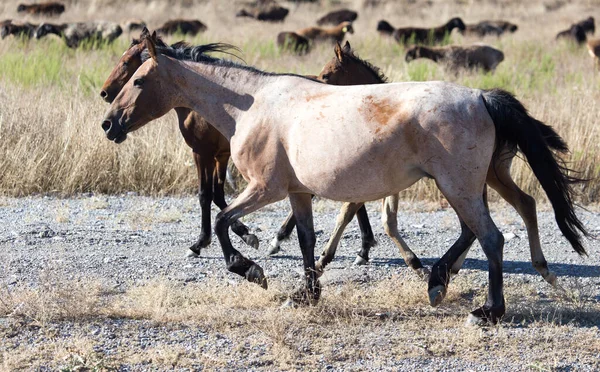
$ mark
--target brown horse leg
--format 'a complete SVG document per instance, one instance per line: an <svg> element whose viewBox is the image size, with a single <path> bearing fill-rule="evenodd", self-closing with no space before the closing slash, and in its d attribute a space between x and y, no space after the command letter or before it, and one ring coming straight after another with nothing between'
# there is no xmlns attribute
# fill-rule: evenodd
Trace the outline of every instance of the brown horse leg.
<svg viewBox="0 0 600 372"><path fill-rule="evenodd" d="M193 155L197 170L199 181L199 200L201 208L201 232L198 241L189 248L191 251L190 255L196 256L200 254L200 250L208 246L211 241L211 206L213 197L212 188L213 171L214 165L212 157L204 156L194 151Z"/></svg>
<svg viewBox="0 0 600 372"><path fill-rule="evenodd" d="M213 178L213 187L214 203L222 210L226 208L227 206L225 199L224 185L225 185L228 160L229 160L229 155L223 155L216 158L215 176ZM248 228L239 220L233 223L231 227L234 232L247 244L253 248L258 249L259 243L258 239L254 234L250 234Z"/></svg>
<svg viewBox="0 0 600 372"><path fill-rule="evenodd" d="M242 193L228 206L217 215L215 225L215 233L218 238L223 251L224 257L229 271L245 277L248 281L260 284L263 288L267 288L267 281L264 275L263 269L258 265L245 257L232 246L229 236L229 227L238 219L261 208L266 205L282 199L287 195L284 193L274 194L272 190L254 183L250 183Z"/></svg>
<svg viewBox="0 0 600 372"><path fill-rule="evenodd" d="M528 236L532 264L545 280L553 286L557 286L557 277L553 272L549 271L547 263L542 250L539 235L537 220L535 199L521 190L514 182L510 175L510 163L506 162L498 165L496 171L491 168L488 172L487 182L492 187L508 202L514 207L523 220L525 224Z"/></svg>
<svg viewBox="0 0 600 372"><path fill-rule="evenodd" d="M420 260L408 246L399 234L397 226L398 195L392 195L384 199L383 204L382 222L386 233L398 247L401 254L406 264L416 272L422 279L426 280L429 276L429 270L424 267L423 266Z"/></svg>
<svg viewBox="0 0 600 372"><path fill-rule="evenodd" d="M297 231L299 243L303 258L305 278L305 287L294 293L290 299L292 304L300 304L305 305L310 304L314 304L320 299L321 289L315 268L314 253L314 248L316 240L313 223L312 206L312 195L303 193L301 194L290 194L289 197L293 213L297 222Z"/></svg>
<svg viewBox="0 0 600 372"><path fill-rule="evenodd" d="M272 240L271 244L271 248L268 254L273 255L279 252L281 243L285 240L289 239L290 236L293 230L296 225L296 220L293 213L294 212L290 212L282 225L278 231L276 237Z"/></svg>
<svg viewBox="0 0 600 372"><path fill-rule="evenodd" d="M352 220L358 209L364 205L363 203L344 203L337 217L335 228L319 260L316 265L316 268L319 273L322 273L326 265L328 265L332 260L334 256L338 245L344 230L348 223Z"/></svg>

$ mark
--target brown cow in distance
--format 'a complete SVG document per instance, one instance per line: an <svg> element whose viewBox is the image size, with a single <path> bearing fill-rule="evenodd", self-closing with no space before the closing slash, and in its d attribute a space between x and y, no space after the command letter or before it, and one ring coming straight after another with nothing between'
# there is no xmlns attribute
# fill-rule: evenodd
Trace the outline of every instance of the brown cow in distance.
<svg viewBox="0 0 600 372"><path fill-rule="evenodd" d="M201 32L204 32L208 27L198 20L192 20L176 19L165 22L161 27L157 29L157 33L167 35L178 33L194 36Z"/></svg>
<svg viewBox="0 0 600 372"><path fill-rule="evenodd" d="M347 9L342 9L330 12L323 16L317 20L317 24L320 26L328 24L337 25L343 22L352 22L356 20L358 16L357 12Z"/></svg>
<svg viewBox="0 0 600 372"><path fill-rule="evenodd" d="M43 2L36 4L19 4L17 8L17 12L21 12L26 13L31 15L42 16L57 16L61 14L66 10L64 4L57 2Z"/></svg>

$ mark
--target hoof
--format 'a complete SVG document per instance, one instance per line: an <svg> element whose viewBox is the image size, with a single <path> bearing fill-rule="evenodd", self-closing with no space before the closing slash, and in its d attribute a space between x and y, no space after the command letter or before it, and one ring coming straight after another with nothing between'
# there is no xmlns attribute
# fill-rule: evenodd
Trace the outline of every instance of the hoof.
<svg viewBox="0 0 600 372"><path fill-rule="evenodd" d="M425 267L421 267L421 268L415 270L417 274L422 280L427 281L428 281L431 273L429 269Z"/></svg>
<svg viewBox="0 0 600 372"><path fill-rule="evenodd" d="M259 247L259 241L257 237L253 234L246 234L248 235L244 235L242 239L246 242L246 244L254 248L254 249L258 249Z"/></svg>
<svg viewBox="0 0 600 372"><path fill-rule="evenodd" d="M358 255L357 256L354 262L354 265L360 266L368 264L368 260L366 260L362 257Z"/></svg>
<svg viewBox="0 0 600 372"><path fill-rule="evenodd" d="M246 279L251 282L258 284L264 289L268 289L267 279L264 275L263 269L259 266L255 264L253 264L248 269L245 274Z"/></svg>
<svg viewBox="0 0 600 372"><path fill-rule="evenodd" d="M270 242L271 247L268 253L268 255L274 255L280 252L281 250L280 246L281 242L276 237Z"/></svg>
<svg viewBox="0 0 600 372"><path fill-rule="evenodd" d="M443 285L439 285L434 287L428 291L429 296L430 304L432 307L436 307L442 302L445 297L447 288Z"/></svg>
<svg viewBox="0 0 600 372"><path fill-rule="evenodd" d="M465 326L480 326L497 324L503 316L505 312L505 306L504 305L494 308L481 307L471 312L467 318L465 322Z"/></svg>
<svg viewBox="0 0 600 372"><path fill-rule="evenodd" d="M187 252L185 256L187 258L196 258L200 257L199 253L197 253L193 250L190 247Z"/></svg>
<svg viewBox="0 0 600 372"><path fill-rule="evenodd" d="M546 281L554 287L557 288L562 288L558 282L557 279L556 275L552 272L551 272L543 278Z"/></svg>
<svg viewBox="0 0 600 372"><path fill-rule="evenodd" d="M317 278L319 278L323 275L324 271L324 268L322 263L320 259L315 265L315 273L316 271Z"/></svg>

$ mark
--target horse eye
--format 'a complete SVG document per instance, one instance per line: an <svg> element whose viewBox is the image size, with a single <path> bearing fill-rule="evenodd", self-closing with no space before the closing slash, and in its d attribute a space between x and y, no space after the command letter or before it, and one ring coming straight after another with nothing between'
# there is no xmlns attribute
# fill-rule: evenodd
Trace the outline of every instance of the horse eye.
<svg viewBox="0 0 600 372"><path fill-rule="evenodd" d="M324 80L328 80L330 78L330 74L324 74L323 76L322 74L322 79Z"/></svg>
<svg viewBox="0 0 600 372"><path fill-rule="evenodd" d="M143 84L143 79L139 78L134 80L133 85L137 87L141 87Z"/></svg>
<svg viewBox="0 0 600 372"><path fill-rule="evenodd" d="M125 61L123 61L122 64L123 67L127 67L128 63Z"/></svg>

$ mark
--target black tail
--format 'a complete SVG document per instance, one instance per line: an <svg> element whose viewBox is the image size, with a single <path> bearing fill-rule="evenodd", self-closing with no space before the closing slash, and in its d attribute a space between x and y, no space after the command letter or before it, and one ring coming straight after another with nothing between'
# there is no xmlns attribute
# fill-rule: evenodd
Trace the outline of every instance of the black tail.
<svg viewBox="0 0 600 372"><path fill-rule="evenodd" d="M586 252L581 242L581 232L587 237L588 233L574 211L572 184L585 181L569 175L569 170L560 159L551 150L553 149L560 152L567 152L568 148L563 139L549 126L531 117L523 105L510 93L500 89L491 89L483 92L483 100L488 112L493 120L496 130L496 151L493 156L499 155L499 150L505 146L518 148L524 155L553 206L557 223L561 231L577 253L583 256Z"/></svg>

